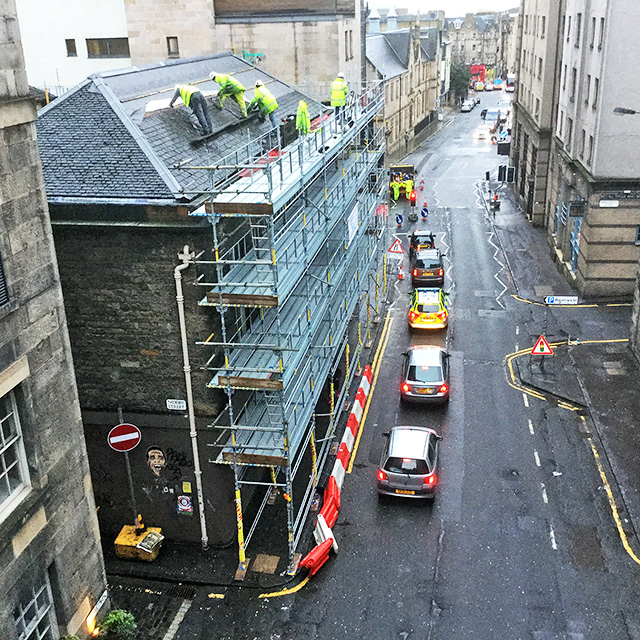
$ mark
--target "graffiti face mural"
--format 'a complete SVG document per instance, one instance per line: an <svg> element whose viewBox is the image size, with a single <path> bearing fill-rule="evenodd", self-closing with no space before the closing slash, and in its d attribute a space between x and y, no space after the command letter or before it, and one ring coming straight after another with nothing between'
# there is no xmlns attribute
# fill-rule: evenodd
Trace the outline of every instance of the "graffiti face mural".
<svg viewBox="0 0 640 640"><path fill-rule="evenodd" d="M166 465L166 457L163 451L160 447L152 446L147 449L146 456L146 462L151 471L156 477L160 477L162 471Z"/></svg>

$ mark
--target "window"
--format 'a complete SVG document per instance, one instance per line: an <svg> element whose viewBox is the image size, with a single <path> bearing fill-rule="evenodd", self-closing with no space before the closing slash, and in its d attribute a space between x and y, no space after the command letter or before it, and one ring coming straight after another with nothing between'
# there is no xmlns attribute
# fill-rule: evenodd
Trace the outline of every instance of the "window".
<svg viewBox="0 0 640 640"><path fill-rule="evenodd" d="M542 58L538 58L538 70L537 75L538 79L541 79L542 69Z"/></svg>
<svg viewBox="0 0 640 640"><path fill-rule="evenodd" d="M594 138L590 134L589 139L589 148L587 162L590 164L592 162L593 152Z"/></svg>
<svg viewBox="0 0 640 640"><path fill-rule="evenodd" d="M583 128L582 131L581 137L580 152L580 157L584 157L585 152L586 148L586 132Z"/></svg>
<svg viewBox="0 0 640 640"><path fill-rule="evenodd" d="M174 36L166 37L167 45L167 54L169 58L176 58L180 57L179 52L178 37Z"/></svg>
<svg viewBox="0 0 640 640"><path fill-rule="evenodd" d="M573 125L573 121L572 119L568 117L567 120L567 130L566 145L568 149L571 145L572 135Z"/></svg>
<svg viewBox="0 0 640 640"><path fill-rule="evenodd" d="M564 65L563 80L562 85L562 89L565 90L566 88L567 70L567 65Z"/></svg>
<svg viewBox="0 0 640 640"><path fill-rule="evenodd" d="M539 118L540 112L540 102L539 98L536 98L535 113L535 117L538 118Z"/></svg>
<svg viewBox="0 0 640 640"><path fill-rule="evenodd" d="M349 30L349 53L350 59L353 59L354 55L353 54L353 30Z"/></svg>
<svg viewBox="0 0 640 640"><path fill-rule="evenodd" d="M589 101L591 82L591 75L587 75L585 101L584 100L585 105L589 105Z"/></svg>
<svg viewBox="0 0 640 640"><path fill-rule="evenodd" d="M106 38L102 39L86 39L88 58L126 58L130 57L128 38Z"/></svg>
<svg viewBox="0 0 640 640"><path fill-rule="evenodd" d="M637 246L640 245L640 226L637 226L636 229L635 242L633 243Z"/></svg>
<svg viewBox="0 0 640 640"><path fill-rule="evenodd" d="M12 390L0 399L0 511L8 511L12 506L13 501L20 499L28 485L29 481L26 457L21 430L16 407L14 391Z"/></svg>
<svg viewBox="0 0 640 640"><path fill-rule="evenodd" d="M546 34L546 16L542 16L541 33L541 38L544 39Z"/></svg>
<svg viewBox="0 0 640 640"><path fill-rule="evenodd" d="M596 17L592 17L592 22L591 37L590 48L593 49L594 47L596 31L596 21L597 21Z"/></svg>
<svg viewBox="0 0 640 640"><path fill-rule="evenodd" d="M48 578L45 573L44 578L40 580L38 584L23 595L13 613L19 640L52 640L59 637L54 613L52 594Z"/></svg>
<svg viewBox="0 0 640 640"><path fill-rule="evenodd" d="M344 35L344 43L345 57L345 61L349 60L348 54L349 50L349 32L345 30Z"/></svg>
<svg viewBox="0 0 640 640"><path fill-rule="evenodd" d="M559 123L558 128L558 135L561 139L562 138L564 119L564 112L560 111Z"/></svg>
<svg viewBox="0 0 640 640"><path fill-rule="evenodd" d="M576 26L575 24L576 32L576 36L575 47L580 47L581 27L582 17L582 13L578 13L576 19Z"/></svg>
<svg viewBox="0 0 640 640"><path fill-rule="evenodd" d="M577 70L574 66L572 69L571 76L571 92L570 99L572 102L575 101L575 97L577 84Z"/></svg>
<svg viewBox="0 0 640 640"><path fill-rule="evenodd" d="M593 98L592 109L596 109L598 99L599 89L599 80L598 78L594 78L594 85Z"/></svg>
<svg viewBox="0 0 640 640"><path fill-rule="evenodd" d="M604 36L604 22L605 22L604 18L601 18L600 21L599 40L598 44L598 48L599 52L602 49Z"/></svg>
<svg viewBox="0 0 640 640"><path fill-rule="evenodd" d="M8 289L5 277L1 257L0 260L0 307L8 303L10 300Z"/></svg>
<svg viewBox="0 0 640 640"><path fill-rule="evenodd" d="M571 23L571 16L568 16L567 25L566 36L566 40L568 43L570 39Z"/></svg>
<svg viewBox="0 0 640 640"><path fill-rule="evenodd" d="M65 43L66 47L67 57L77 57L77 54L76 43L75 39L65 39Z"/></svg>

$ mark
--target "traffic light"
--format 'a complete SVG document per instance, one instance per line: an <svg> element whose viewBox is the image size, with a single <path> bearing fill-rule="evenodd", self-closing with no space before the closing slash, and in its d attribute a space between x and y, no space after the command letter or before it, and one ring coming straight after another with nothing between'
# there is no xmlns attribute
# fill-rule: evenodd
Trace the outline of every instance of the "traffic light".
<svg viewBox="0 0 640 640"><path fill-rule="evenodd" d="M505 180L509 183L511 183L515 182L515 167L511 166L509 166L507 172L507 180Z"/></svg>
<svg viewBox="0 0 640 640"><path fill-rule="evenodd" d="M507 173L507 166L505 165L500 165L498 168L498 181L500 182L504 182L506 181Z"/></svg>
<svg viewBox="0 0 640 640"><path fill-rule="evenodd" d="M410 195L410 203L412 207L416 205L417 195L416 191L414 190L413 190Z"/></svg>

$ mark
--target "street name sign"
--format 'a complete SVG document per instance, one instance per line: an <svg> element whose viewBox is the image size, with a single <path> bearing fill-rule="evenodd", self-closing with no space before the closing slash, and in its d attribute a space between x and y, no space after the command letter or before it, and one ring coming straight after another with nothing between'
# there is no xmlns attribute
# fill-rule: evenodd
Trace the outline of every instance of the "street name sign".
<svg viewBox="0 0 640 640"><path fill-rule="evenodd" d="M168 410L181 411L185 411L187 408L187 404L185 400L179 399L166 399L166 407Z"/></svg>
<svg viewBox="0 0 640 640"><path fill-rule="evenodd" d="M553 351L543 335L541 335L531 351L531 354L536 355L553 355Z"/></svg>
<svg viewBox="0 0 640 640"><path fill-rule="evenodd" d="M578 296L546 296L544 300L545 304L550 305L578 305Z"/></svg>
<svg viewBox="0 0 640 640"><path fill-rule="evenodd" d="M128 452L137 446L141 439L141 432L135 425L124 423L116 426L109 432L107 440L110 447L116 451L123 452Z"/></svg>

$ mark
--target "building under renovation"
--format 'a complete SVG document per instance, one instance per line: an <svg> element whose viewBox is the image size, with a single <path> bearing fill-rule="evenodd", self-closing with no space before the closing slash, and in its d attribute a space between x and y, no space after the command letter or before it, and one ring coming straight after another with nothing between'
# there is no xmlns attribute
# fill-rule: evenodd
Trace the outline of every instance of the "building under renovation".
<svg viewBox="0 0 640 640"><path fill-rule="evenodd" d="M346 108L341 119L308 98L312 132L299 138L293 124L298 104L304 96L236 56L225 54L94 75L39 112L38 135L59 263L89 455L105 548L130 517L132 499L148 525L162 527L168 541L201 541L204 547L238 543L241 565L245 548L257 534L281 538L284 568L292 562L351 380L363 362L361 354L384 287L380 242L386 220L379 205L384 189L383 91L380 85L366 89ZM230 73L248 87L244 98L251 100L256 80L262 80L278 101L278 132L252 115L243 120L236 102L212 110L214 134L201 140L186 108L168 109L176 82L196 84L211 109L217 88L209 72ZM122 454L107 447L108 430L123 420L141 428L142 442L129 454L135 495L129 498ZM278 530L261 531L259 524L266 508L278 512Z"/></svg>

